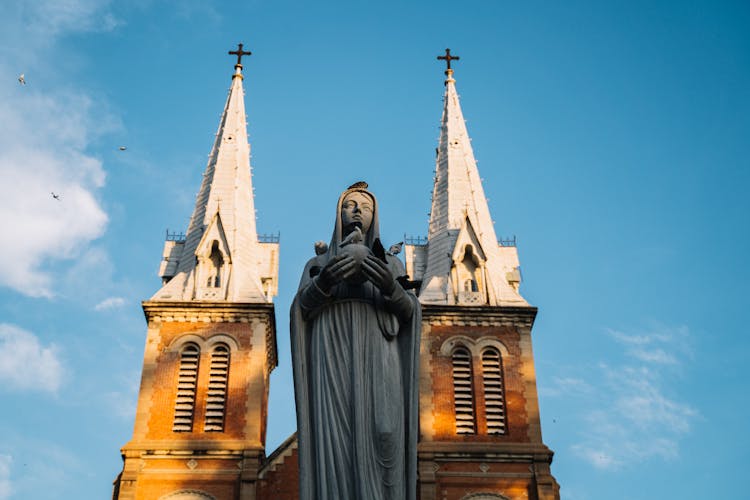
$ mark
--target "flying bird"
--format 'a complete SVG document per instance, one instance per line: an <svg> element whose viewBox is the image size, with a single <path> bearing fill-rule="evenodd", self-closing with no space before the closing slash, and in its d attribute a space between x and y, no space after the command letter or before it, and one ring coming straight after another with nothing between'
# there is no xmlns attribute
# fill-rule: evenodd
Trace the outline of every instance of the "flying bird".
<svg viewBox="0 0 750 500"><path fill-rule="evenodd" d="M61 195L56 194L53 192L51 192L52 197L56 200L61 201L60 196Z"/></svg>
<svg viewBox="0 0 750 500"><path fill-rule="evenodd" d="M398 255L401 251L403 246L403 241L400 242L392 245L391 245L387 253L389 255L394 256Z"/></svg>
<svg viewBox="0 0 750 500"><path fill-rule="evenodd" d="M22 85L26 85L25 77L24 73L21 73L18 78L18 82Z"/></svg>
<svg viewBox="0 0 750 500"><path fill-rule="evenodd" d="M120 146L119 149L120 151L124 151L128 148L125 146Z"/></svg>

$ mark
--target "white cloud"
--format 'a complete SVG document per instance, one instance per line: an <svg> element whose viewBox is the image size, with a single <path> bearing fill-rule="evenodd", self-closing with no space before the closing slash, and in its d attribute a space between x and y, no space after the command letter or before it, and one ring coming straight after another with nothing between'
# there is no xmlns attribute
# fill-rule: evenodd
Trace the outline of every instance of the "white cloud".
<svg viewBox="0 0 750 500"><path fill-rule="evenodd" d="M4 455L0 454L0 500L3 500L11 498L12 489L10 469L10 466L12 462L12 457L8 455Z"/></svg>
<svg viewBox="0 0 750 500"><path fill-rule="evenodd" d="M572 447L572 452L598 469L617 469L650 459L673 460L679 458L679 441L692 430L692 422L699 417L698 412L687 403L679 401L670 394L673 384L680 382L675 376L676 370L690 355L688 330L684 327L655 329L647 334L628 334L617 331L609 331L610 336L618 343L627 347L620 362L600 363L587 378L592 381L588 392L567 390L567 396L580 399L575 403L581 408L585 431L581 433L581 440ZM575 378L560 378L560 380L578 380ZM573 389L578 384L570 384Z"/></svg>
<svg viewBox="0 0 750 500"><path fill-rule="evenodd" d="M646 430L663 425L677 433L689 432L691 419L696 415L696 411L687 405L671 400L665 396L657 381L650 374L648 370L635 370L628 368L620 369L617 374L611 373L607 375L612 381L616 376L622 387L615 402L615 409L636 426Z"/></svg>
<svg viewBox="0 0 750 500"><path fill-rule="evenodd" d="M656 348L651 350L643 349L634 349L630 351L631 355L642 361L649 363L670 364L677 364L677 360L675 356L659 348Z"/></svg>
<svg viewBox="0 0 750 500"><path fill-rule="evenodd" d="M108 297L99 303L95 306L95 310L100 311L118 308L118 307L122 307L125 303L125 299L121 297Z"/></svg>
<svg viewBox="0 0 750 500"><path fill-rule="evenodd" d="M688 333L687 328L683 326L675 328L657 326L645 333L628 334L612 329L608 330L609 335L619 343L625 346L628 355L649 364L664 364L679 365L677 355L690 355L686 340Z"/></svg>
<svg viewBox="0 0 750 500"><path fill-rule="evenodd" d="M48 297L54 295L52 265L79 256L89 243L103 234L108 218L97 197L98 190L104 185L105 175L101 161L86 151L92 138L111 129L116 121L106 111L106 105L87 94L76 81L66 88L59 73L65 67L52 63L65 56L48 49L58 38L73 32L110 29L113 22L107 8L109 2L90 0L43 0L11 3L0 24L0 40L6 56L0 64L0 74L13 75L26 71L27 85L19 85L12 77L0 81L0 179L0 218L4 223L0 236L0 286L6 286L29 296ZM56 84L46 85L41 74ZM52 192L60 195L60 201L53 199Z"/></svg>
<svg viewBox="0 0 750 500"><path fill-rule="evenodd" d="M23 0L9 5L11 11L10 16L22 24L30 35L34 35L41 41L53 39L70 32L108 31L120 24L108 10L109 0Z"/></svg>
<svg viewBox="0 0 750 500"><path fill-rule="evenodd" d="M574 452L598 468L603 469L612 469L617 468L622 465L622 461L618 459L608 452L602 449L594 449L579 445L574 446Z"/></svg>
<svg viewBox="0 0 750 500"><path fill-rule="evenodd" d="M547 397L568 397L572 394L586 394L592 391L592 386L582 379L574 377L559 377L557 376L552 378L552 384L540 388L539 391L540 395Z"/></svg>
<svg viewBox="0 0 750 500"><path fill-rule="evenodd" d="M128 377L121 377L120 381L124 388L120 391L113 391L105 395L109 402L112 412L127 421L132 421L135 416L140 385L140 370L132 372Z"/></svg>
<svg viewBox="0 0 750 500"><path fill-rule="evenodd" d="M9 324L0 324L0 380L3 386L18 390L30 390L56 392L62 383L64 372L63 366L55 346L42 346L37 337L30 332Z"/></svg>

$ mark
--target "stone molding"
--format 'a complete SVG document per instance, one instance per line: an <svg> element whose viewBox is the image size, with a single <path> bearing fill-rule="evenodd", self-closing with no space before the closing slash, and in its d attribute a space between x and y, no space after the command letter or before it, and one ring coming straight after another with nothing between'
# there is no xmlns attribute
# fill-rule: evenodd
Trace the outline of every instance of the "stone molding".
<svg viewBox="0 0 750 500"><path fill-rule="evenodd" d="M149 323L156 322L194 322L217 323L225 322L234 323L248 323L255 319L264 320L270 316L274 318L274 305L270 303L237 303L192 301L188 302L143 301L142 305L146 319Z"/></svg>
<svg viewBox="0 0 750 500"><path fill-rule="evenodd" d="M537 307L491 306L473 307L469 308L458 306L449 306L422 304L422 321L431 325L492 327L499 326L516 326L532 328L537 312Z"/></svg>
<svg viewBox="0 0 750 500"><path fill-rule="evenodd" d="M434 442L422 442L418 444L418 452L420 459L437 460L443 459L490 462L497 461L513 461L544 462L551 463L554 453L545 444L519 443L467 442Z"/></svg>
<svg viewBox="0 0 750 500"><path fill-rule="evenodd" d="M254 443L243 440L208 440L188 439L186 440L148 440L141 442L134 441L129 443L122 448L123 453L128 452L134 452L136 456L143 456L150 457L170 455L175 456L202 455L218 458L232 455L236 453L243 454L264 454L264 447L259 443Z"/></svg>

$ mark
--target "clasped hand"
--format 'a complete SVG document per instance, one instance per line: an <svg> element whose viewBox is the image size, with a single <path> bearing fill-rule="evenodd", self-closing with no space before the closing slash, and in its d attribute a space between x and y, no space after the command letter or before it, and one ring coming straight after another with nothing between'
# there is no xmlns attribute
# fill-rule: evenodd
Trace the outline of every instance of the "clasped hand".
<svg viewBox="0 0 750 500"><path fill-rule="evenodd" d="M345 255L337 255L326 264L318 276L317 281L318 286L327 294L334 285L356 274L358 271L355 260L351 256ZM391 295L396 285L396 282L390 270L384 262L369 254L362 263L361 268L368 280L372 282L379 290L386 295Z"/></svg>

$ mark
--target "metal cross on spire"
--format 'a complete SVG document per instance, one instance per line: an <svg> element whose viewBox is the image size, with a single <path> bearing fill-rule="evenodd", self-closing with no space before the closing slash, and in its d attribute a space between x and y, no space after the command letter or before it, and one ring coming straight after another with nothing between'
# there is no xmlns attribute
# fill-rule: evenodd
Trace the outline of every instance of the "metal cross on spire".
<svg viewBox="0 0 750 500"><path fill-rule="evenodd" d="M451 68L451 60L459 60L460 58L459 56L455 56L451 55L450 50L451 49L447 48L445 50L445 55L443 56L437 56L438 61L439 60L445 60L447 64L447 67L446 72L448 71L452 71Z"/></svg>
<svg viewBox="0 0 750 500"><path fill-rule="evenodd" d="M238 45L238 49L235 51L229 51L228 54L231 55L237 55L237 62L235 66L235 67L240 66L241 68L241 59L243 55L249 55L253 54L249 51L243 51L243 45L244 44L240 43Z"/></svg>

